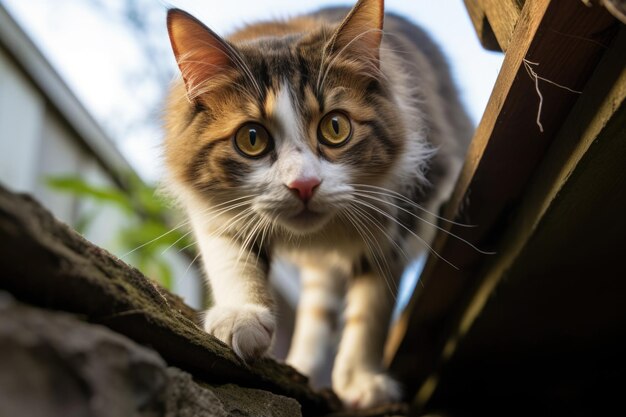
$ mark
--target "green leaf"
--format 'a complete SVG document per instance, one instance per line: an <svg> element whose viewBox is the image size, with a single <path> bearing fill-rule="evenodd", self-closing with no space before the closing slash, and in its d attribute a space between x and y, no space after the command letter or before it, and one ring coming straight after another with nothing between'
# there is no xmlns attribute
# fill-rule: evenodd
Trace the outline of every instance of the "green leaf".
<svg viewBox="0 0 626 417"><path fill-rule="evenodd" d="M111 186L98 186L91 184L76 176L65 176L51 177L46 179L48 186L57 191L71 194L78 197L91 199L99 203L112 205L121 209L132 219L128 224L119 226L117 233L116 240L125 252L133 252L129 256L129 260L147 275L155 277L164 287L171 289L173 281L173 268L161 254L165 251L179 251L191 246L193 242L187 228L181 228L171 227L166 220L171 217L167 201L157 193L155 187L145 184L135 173L129 173L124 178L127 191ZM98 210L96 209L80 217L76 222L75 227L80 231L84 231L91 223Z"/></svg>
<svg viewBox="0 0 626 417"><path fill-rule="evenodd" d="M79 197L88 197L101 202L111 203L127 212L133 212L133 207L128 196L120 190L116 188L108 186L96 186L88 183L79 177L71 176L60 176L58 177L50 177L46 179L47 185L58 191L74 194Z"/></svg>

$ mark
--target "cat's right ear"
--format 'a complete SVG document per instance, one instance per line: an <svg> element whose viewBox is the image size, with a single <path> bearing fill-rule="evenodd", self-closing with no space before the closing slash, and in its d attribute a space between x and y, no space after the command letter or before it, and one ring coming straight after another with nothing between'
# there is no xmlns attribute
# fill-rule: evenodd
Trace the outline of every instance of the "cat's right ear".
<svg viewBox="0 0 626 417"><path fill-rule="evenodd" d="M169 9L167 16L167 27L172 48L188 92L191 97L195 96L200 87L213 78L222 74L235 67L234 62L234 51L228 43L190 14L179 9Z"/></svg>
<svg viewBox="0 0 626 417"><path fill-rule="evenodd" d="M384 0L359 0L339 26L326 47L330 54L337 54L346 53L358 59L363 59L371 61L377 66L379 65L379 50L382 38L384 15Z"/></svg>

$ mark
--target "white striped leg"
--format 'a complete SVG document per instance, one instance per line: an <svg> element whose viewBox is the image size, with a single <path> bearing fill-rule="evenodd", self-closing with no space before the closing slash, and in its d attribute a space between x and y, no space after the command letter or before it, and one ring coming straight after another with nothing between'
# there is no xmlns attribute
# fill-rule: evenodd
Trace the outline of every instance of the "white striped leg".
<svg viewBox="0 0 626 417"><path fill-rule="evenodd" d="M400 384L383 372L381 364L383 350L393 304L393 298L387 285L382 277L372 271L354 278L348 291L345 315L345 323L332 375L333 389L348 408L363 408L399 400L401 395Z"/></svg>
<svg viewBox="0 0 626 417"><path fill-rule="evenodd" d="M301 278L302 286L298 307L295 327L287 362L296 369L309 377L313 386L320 386L324 381L324 371L328 365L329 353L336 328L337 318L341 305L343 281L327 270L317 270L308 268L301 270Z"/></svg>

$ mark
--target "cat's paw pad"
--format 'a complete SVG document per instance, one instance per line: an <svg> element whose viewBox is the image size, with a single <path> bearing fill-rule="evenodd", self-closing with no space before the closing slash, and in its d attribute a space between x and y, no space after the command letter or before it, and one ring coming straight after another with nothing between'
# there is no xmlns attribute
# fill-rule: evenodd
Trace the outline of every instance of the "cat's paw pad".
<svg viewBox="0 0 626 417"><path fill-rule="evenodd" d="M362 409L380 405L400 401L402 394L401 387L399 383L387 374L370 371L354 371L342 373L340 376L334 375L333 382L333 389L340 398L346 407L350 409Z"/></svg>
<svg viewBox="0 0 626 417"><path fill-rule="evenodd" d="M270 347L275 328L275 319L268 308L252 304L248 304L239 307L227 306L215 306L206 313L204 320L204 327L206 331L230 346L239 357L245 361L251 361L264 355Z"/></svg>

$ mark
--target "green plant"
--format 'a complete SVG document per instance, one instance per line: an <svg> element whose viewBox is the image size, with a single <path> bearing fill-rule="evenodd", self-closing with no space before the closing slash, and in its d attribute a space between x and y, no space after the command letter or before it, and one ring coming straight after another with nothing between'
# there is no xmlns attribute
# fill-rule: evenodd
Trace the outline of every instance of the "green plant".
<svg viewBox="0 0 626 417"><path fill-rule="evenodd" d="M98 215L103 206L112 206L121 211L128 220L117 229L114 248L108 248L120 254L122 258L162 284L165 288L172 289L173 267L163 255L167 249L183 251L193 243L186 232L187 228L173 226L172 214L166 200L156 192L155 188L145 183L135 175L126 175L124 188L91 184L77 176L59 176L47 178L46 182L49 187L59 192L68 193L79 199L90 200L96 203L94 209L82 213L73 225L80 233L85 233Z"/></svg>

